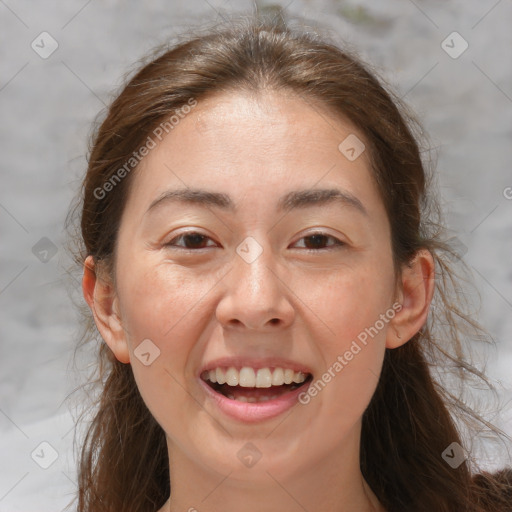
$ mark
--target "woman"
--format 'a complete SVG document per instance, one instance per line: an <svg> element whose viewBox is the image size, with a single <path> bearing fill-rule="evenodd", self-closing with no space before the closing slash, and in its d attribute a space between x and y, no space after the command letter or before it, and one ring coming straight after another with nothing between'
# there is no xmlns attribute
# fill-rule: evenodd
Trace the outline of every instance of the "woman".
<svg viewBox="0 0 512 512"><path fill-rule="evenodd" d="M477 373L461 356L463 327L478 328L450 298L455 277L449 263L455 254L440 240L435 207L426 189L430 178L421 158L417 125L397 99L355 57L312 34L291 29L280 22L244 18L171 47L139 70L115 99L94 138L80 206L84 295L103 341L99 351L101 396L82 451L79 479L79 511L369 511L511 511L511 468L493 475L474 472L455 418L478 430L480 419L430 374L450 361L476 379ZM436 316L429 309L434 299Z"/></svg>

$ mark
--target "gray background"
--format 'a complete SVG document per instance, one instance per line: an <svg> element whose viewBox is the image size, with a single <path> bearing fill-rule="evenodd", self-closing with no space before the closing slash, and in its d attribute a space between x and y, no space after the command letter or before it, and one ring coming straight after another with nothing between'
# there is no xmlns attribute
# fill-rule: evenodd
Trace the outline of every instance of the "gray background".
<svg viewBox="0 0 512 512"><path fill-rule="evenodd" d="M75 490L72 405L65 400L77 384L77 375L70 363L77 336L77 317L66 288L80 296L79 284L63 272L71 264L65 250L64 218L86 167L87 139L93 120L121 84L123 75L150 49L191 25L222 18L227 13L252 11L252 1L192 0L182 3L157 0L145 2L109 0L47 2L0 0L0 131L1 135L0 248L1 267L0 282L0 511L62 510ZM259 3L259 7L283 6L290 15L300 15L331 28L331 35L356 47L363 58L371 62L417 113L437 150L439 179L447 221L454 232L481 296L480 320L497 342L497 350L486 351L488 374L501 391L501 414L491 419L512 435L512 369L512 273L510 265L512 250L512 149L510 142L512 103L512 1L506 0L440 1L428 0L344 1L294 0L285 2ZM32 42L43 56L51 41L40 33L47 31L59 46L48 58L42 58L31 46ZM457 53L466 40L468 49L455 59L442 48L443 40ZM505 455L486 461L492 466L511 461ZM52 462L53 449L58 459L47 469L40 467Z"/></svg>

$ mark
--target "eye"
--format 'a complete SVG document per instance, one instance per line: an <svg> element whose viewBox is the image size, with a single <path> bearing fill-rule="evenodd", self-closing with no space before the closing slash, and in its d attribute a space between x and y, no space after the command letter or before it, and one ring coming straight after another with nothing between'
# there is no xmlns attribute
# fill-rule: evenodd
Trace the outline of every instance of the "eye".
<svg viewBox="0 0 512 512"><path fill-rule="evenodd" d="M207 236L197 232L187 232L189 233L184 233L174 238L169 242L164 244L164 246L175 247L180 247L184 249L188 249L192 250L206 248L204 245L204 242L211 239ZM180 240L185 241L185 246L175 243Z"/></svg>
<svg viewBox="0 0 512 512"><path fill-rule="evenodd" d="M184 233L174 238L163 245L167 247L178 247L187 250L195 250L207 248L204 243L211 239L207 236L197 232L187 232L189 233ZM317 250L324 250L324 247L329 239L335 242L325 247L328 250L333 247L341 247L347 245L335 237L324 233L318 232L305 236L300 239L306 241L303 246L305 249L314 251ZM176 242L183 241L185 245L182 245Z"/></svg>
<svg viewBox="0 0 512 512"><path fill-rule="evenodd" d="M311 250L323 250L320 246L324 246L327 240L330 239L335 242L325 249L329 249L336 246L342 246L347 245L335 237L324 233L318 232L319 233L314 233L301 238L300 240L308 240L311 242L307 242L303 245L307 246L308 244L313 247L305 247L306 249Z"/></svg>

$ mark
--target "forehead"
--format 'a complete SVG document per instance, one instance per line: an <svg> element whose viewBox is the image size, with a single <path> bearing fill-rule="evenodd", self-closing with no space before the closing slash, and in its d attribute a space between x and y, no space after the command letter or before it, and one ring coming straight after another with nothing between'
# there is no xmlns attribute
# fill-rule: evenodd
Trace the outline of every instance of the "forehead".
<svg viewBox="0 0 512 512"><path fill-rule="evenodd" d="M259 193L258 203L262 204L272 199L274 192L277 198L293 188L304 188L340 186L354 195L366 197L367 202L379 199L370 171L369 158L365 151L356 159L350 162L338 147L346 138L356 136L362 141L363 137L348 121L334 115L325 108L310 100L291 93L268 91L257 95L239 92L216 94L201 100L193 110L183 118L143 160L133 176L132 201L147 205L169 188L200 187L244 198Z"/></svg>
<svg viewBox="0 0 512 512"><path fill-rule="evenodd" d="M282 158L297 160L307 155L308 160L320 158L337 148L340 136L356 131L347 120L338 119L322 105L315 101L292 92L269 91L252 94L239 91L227 94L215 94L199 104L198 108L190 118L188 125L193 125L197 138L211 144L211 149L220 149L216 142L223 137L223 152L231 151L241 159L248 158L254 161L268 161L272 158L278 165ZM183 130L178 136L184 136ZM239 142L244 142L240 147Z"/></svg>

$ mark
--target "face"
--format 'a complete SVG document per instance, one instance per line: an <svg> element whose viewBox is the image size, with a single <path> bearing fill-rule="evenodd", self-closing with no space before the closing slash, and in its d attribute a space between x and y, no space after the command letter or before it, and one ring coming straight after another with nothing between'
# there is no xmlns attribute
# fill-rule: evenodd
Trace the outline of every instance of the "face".
<svg viewBox="0 0 512 512"><path fill-rule="evenodd" d="M265 92L258 99L242 93L213 96L197 105L142 162L134 173L120 228L115 264L116 282L111 321L104 337L121 361L130 361L143 400L166 433L170 452L205 471L218 472L242 480L268 478L267 471L284 479L299 475L320 462L337 457L350 445L357 456L362 415L375 391L386 347L396 342L397 303L388 218L371 173L366 150L354 160L351 150L342 153L338 147L348 136L364 138L349 124L290 94ZM254 465L239 463L255 449L246 442L250 441L262 458Z"/></svg>

